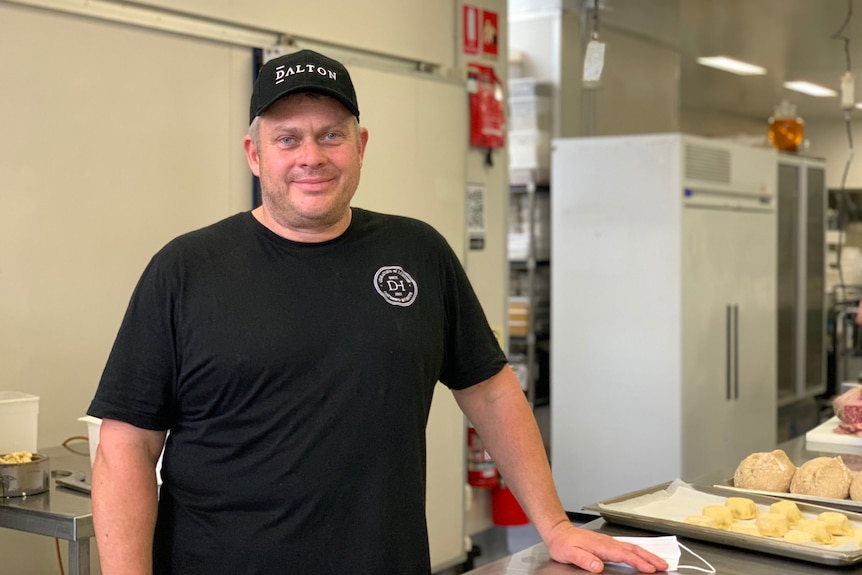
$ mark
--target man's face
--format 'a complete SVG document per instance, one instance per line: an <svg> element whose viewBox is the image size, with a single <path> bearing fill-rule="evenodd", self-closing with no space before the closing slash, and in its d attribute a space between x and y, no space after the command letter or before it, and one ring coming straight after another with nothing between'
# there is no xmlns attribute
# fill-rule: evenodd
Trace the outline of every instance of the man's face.
<svg viewBox="0 0 862 575"><path fill-rule="evenodd" d="M368 135L366 130L360 128L354 116L335 99L299 94L285 97L273 104L259 119L259 143L246 136L245 148L249 165L253 173L260 178L263 206L266 213L288 238L301 240L328 239L327 232L345 226L350 217L349 204L359 184L361 167Z"/></svg>

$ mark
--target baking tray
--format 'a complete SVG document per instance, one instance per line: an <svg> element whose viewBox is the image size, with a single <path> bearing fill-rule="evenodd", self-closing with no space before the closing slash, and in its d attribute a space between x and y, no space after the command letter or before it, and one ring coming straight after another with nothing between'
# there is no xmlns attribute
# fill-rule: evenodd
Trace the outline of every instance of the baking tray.
<svg viewBox="0 0 862 575"><path fill-rule="evenodd" d="M723 490L749 495L755 494L768 496L819 505L853 512L862 513L862 503L848 499L835 499L802 494L786 493L738 488L733 485L733 478L729 478L723 483L714 484L714 487Z"/></svg>
<svg viewBox="0 0 862 575"><path fill-rule="evenodd" d="M668 534L749 550L831 566L844 566L855 565L862 562L862 548L853 550L833 549L813 544L792 543L783 540L751 535L699 526L624 510L610 508L606 506L622 503L636 498L659 493L668 489L674 482L668 482L599 502L583 509L599 513L608 522ZM717 487L684 484L684 486L700 493L722 497L728 497L727 490ZM799 509L805 514L816 515L825 511L833 511L834 507L822 506L804 502L797 502ZM745 495L757 504L768 506L783 498L753 493ZM858 527L862 524L862 513L846 512L847 517ZM699 514L701 509L693 509L690 514Z"/></svg>

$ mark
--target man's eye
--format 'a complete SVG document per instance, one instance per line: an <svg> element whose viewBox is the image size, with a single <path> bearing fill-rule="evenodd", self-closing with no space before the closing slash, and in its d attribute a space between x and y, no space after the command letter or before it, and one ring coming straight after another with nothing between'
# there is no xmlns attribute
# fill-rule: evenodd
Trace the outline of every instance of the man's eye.
<svg viewBox="0 0 862 575"><path fill-rule="evenodd" d="M287 136L283 137L282 136L279 140L280 143L285 145L289 145L295 142L295 138Z"/></svg>
<svg viewBox="0 0 862 575"><path fill-rule="evenodd" d="M330 141L336 140L339 138L339 134L338 134L334 132L329 132L331 133L327 133L324 137L325 140Z"/></svg>

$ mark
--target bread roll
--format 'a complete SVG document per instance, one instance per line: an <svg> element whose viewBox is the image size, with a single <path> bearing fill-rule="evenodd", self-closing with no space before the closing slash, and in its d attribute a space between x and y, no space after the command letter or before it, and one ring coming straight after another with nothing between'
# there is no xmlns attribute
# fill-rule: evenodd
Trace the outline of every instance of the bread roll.
<svg viewBox="0 0 862 575"><path fill-rule="evenodd" d="M733 478L734 486L740 488L784 493L788 492L791 481L796 471L796 467L790 460L783 450L778 449L771 452L762 452L754 453L742 460L737 468Z"/></svg>
<svg viewBox="0 0 862 575"><path fill-rule="evenodd" d="M817 457L805 463L798 468L790 484L790 493L837 499L848 499L850 486L853 478L852 473L843 462L840 457Z"/></svg>
<svg viewBox="0 0 862 575"><path fill-rule="evenodd" d="M862 501L862 473L856 473L851 481L849 493L850 498L854 501Z"/></svg>

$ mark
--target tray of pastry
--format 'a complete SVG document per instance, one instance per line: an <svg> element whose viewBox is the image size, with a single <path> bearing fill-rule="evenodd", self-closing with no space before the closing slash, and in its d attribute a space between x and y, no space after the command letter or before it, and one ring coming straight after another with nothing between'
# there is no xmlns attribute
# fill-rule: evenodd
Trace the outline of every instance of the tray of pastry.
<svg viewBox="0 0 862 575"><path fill-rule="evenodd" d="M679 479L603 501L584 508L598 513L608 522L699 540L832 566L856 565L862 561L862 514L774 496L751 493L743 497L720 488L688 484Z"/></svg>

